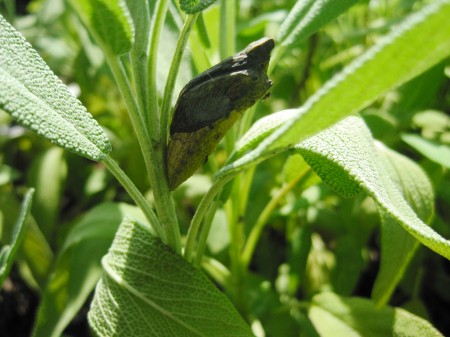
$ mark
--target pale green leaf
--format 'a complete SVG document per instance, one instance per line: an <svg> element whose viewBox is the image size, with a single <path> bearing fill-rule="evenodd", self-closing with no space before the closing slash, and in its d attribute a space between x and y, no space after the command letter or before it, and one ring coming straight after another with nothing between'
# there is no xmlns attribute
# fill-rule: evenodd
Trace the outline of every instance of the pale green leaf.
<svg viewBox="0 0 450 337"><path fill-rule="evenodd" d="M125 4L124 0L69 0L69 2L79 16L83 23L101 45L107 48L116 55L120 55L129 51L132 47L134 34L132 22L127 8Z"/></svg>
<svg viewBox="0 0 450 337"><path fill-rule="evenodd" d="M418 246L418 241L395 223L394 219L390 217L384 212L382 212L381 241L381 261L379 271L372 292L372 299L379 305L383 305L387 304L389 299L403 275ZM434 196L431 184L428 178L424 172L419 166L409 159L387 148L378 142L376 148L379 156L383 163L386 170L390 177L395 183L413 209L425 223L429 223L434 213Z"/></svg>
<svg viewBox="0 0 450 337"><path fill-rule="evenodd" d="M343 0L339 1L329 0L298 0L285 19L280 27L277 37L277 41L282 45L287 45L291 44L295 41L300 41L309 36L352 6L360 0Z"/></svg>
<svg viewBox="0 0 450 337"><path fill-rule="evenodd" d="M7 112L20 123L26 127L36 132L48 140L68 150L93 160L102 160L111 150L111 145L104 131L80 103L51 71L34 49L25 40L23 36L19 33L0 16L0 108Z"/></svg>
<svg viewBox="0 0 450 337"><path fill-rule="evenodd" d="M24 239L27 220L31 207L34 189L30 189L26 194L22 203L20 214L13 229L12 237L11 238L9 244L5 245L1 248L0 255L0 287L8 275L15 260L16 254Z"/></svg>
<svg viewBox="0 0 450 337"><path fill-rule="evenodd" d="M212 337L231 337L252 336L250 329L229 301L200 270L196 269L180 256L153 236L142 225L126 220L121 225L118 233L108 254L102 261L105 272L98 284L88 317L91 326L99 336L170 337L188 337L195 336Z"/></svg>
<svg viewBox="0 0 450 337"><path fill-rule="evenodd" d="M263 160L290 147L308 137L334 124L345 117L356 113L371 103L381 95L413 78L441 61L450 54L450 0L440 0L432 3L417 13L406 19L389 34L327 83L300 108L293 114L292 118L267 137L253 150L220 171L219 176L230 174Z"/></svg>
<svg viewBox="0 0 450 337"><path fill-rule="evenodd" d="M124 217L132 217L141 221L146 221L142 213L137 207L124 204L105 203L98 206L89 211L85 216L75 223L68 235L59 254L52 274L43 293L37 317L34 334L35 337L59 337L81 308L100 277L101 273L101 259L106 253L112 242L118 227Z"/></svg>
<svg viewBox="0 0 450 337"><path fill-rule="evenodd" d="M180 0L180 6L182 10L188 14L194 14L198 12L202 11L217 1L218 0Z"/></svg>
<svg viewBox="0 0 450 337"><path fill-rule="evenodd" d="M321 337L379 337L383 336L434 337L443 337L443 335L428 322L420 317L416 316L401 308L396 308L386 307L382 309L377 308L370 300L359 298L345 298L332 293L322 293L313 298L308 315L315 327Z"/></svg>
<svg viewBox="0 0 450 337"><path fill-rule="evenodd" d="M338 190L346 188L342 184L351 184L348 188L352 190L355 183L365 190L388 215L393 218L407 231L425 245L440 255L450 259L450 242L434 231L421 220L406 202L397 185L393 183L386 168L380 160L375 148L371 135L361 118L349 117L334 126L302 142L295 147L302 152L307 151L321 158L331 161L342 170L347 172L347 179L341 182L342 173L334 174L332 170L323 172L318 164L319 170L315 172L326 182ZM429 217L431 207L429 197L426 192L420 191L410 192L415 190L418 185L408 186L408 193L417 193L412 202L417 203ZM351 179L355 180L353 184L349 183ZM337 181L331 182L334 177Z"/></svg>
<svg viewBox="0 0 450 337"><path fill-rule="evenodd" d="M405 134L400 138L405 142L416 150L424 156L432 161L445 167L450 169L450 147L447 145L432 141L424 138L418 135L410 134Z"/></svg>

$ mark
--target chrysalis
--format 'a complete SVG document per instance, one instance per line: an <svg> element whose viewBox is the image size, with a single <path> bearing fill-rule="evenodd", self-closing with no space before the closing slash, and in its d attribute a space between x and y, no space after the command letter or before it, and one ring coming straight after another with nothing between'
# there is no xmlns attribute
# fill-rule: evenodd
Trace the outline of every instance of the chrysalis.
<svg viewBox="0 0 450 337"><path fill-rule="evenodd" d="M172 191L192 175L196 169L206 162L208 156L215 148L226 133L240 117L242 113L266 95L272 83L267 76L267 70L270 58L270 54L274 46L274 40L269 38L263 38L250 44L242 51L212 67L188 82L181 92L177 101L170 129L170 136L166 161L169 186Z"/></svg>

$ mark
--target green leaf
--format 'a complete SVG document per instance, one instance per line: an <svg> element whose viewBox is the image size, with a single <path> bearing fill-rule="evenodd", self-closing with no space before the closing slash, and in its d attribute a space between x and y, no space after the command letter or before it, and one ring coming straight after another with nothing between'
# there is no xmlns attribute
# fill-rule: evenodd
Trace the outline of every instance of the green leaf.
<svg viewBox="0 0 450 337"><path fill-rule="evenodd" d="M126 6L124 0L69 0L69 2L87 28L96 39L98 43L107 48L115 54L120 55L128 52L132 48L134 31L130 15Z"/></svg>
<svg viewBox="0 0 450 337"><path fill-rule="evenodd" d="M401 336L416 337L440 337L444 336L428 322L420 317L414 315L403 309L387 307L379 310L371 301L360 298L344 298L332 293L322 293L314 297L308 315L321 337L359 337Z"/></svg>
<svg viewBox="0 0 450 337"><path fill-rule="evenodd" d="M80 309L93 289L101 275L101 259L106 253L112 242L118 227L124 217L133 217L143 222L145 218L137 207L123 204L104 203L90 210L84 217L74 224L65 241L57 259L56 265L45 290L43 291L41 303L38 312L34 333L34 337L59 337Z"/></svg>
<svg viewBox="0 0 450 337"><path fill-rule="evenodd" d="M301 41L315 32L359 1L360 0L343 0L339 1L329 0L324 0L320 1L312 0L301 1L299 0L291 10L280 27L277 37L277 41L284 46L289 45L296 41L297 42Z"/></svg>
<svg viewBox="0 0 450 337"><path fill-rule="evenodd" d="M25 236L25 231L27 219L29 213L31 208L32 200L34 189L29 189L22 203L21 211L13 230L12 236L9 245L4 245L0 252L0 284L1 286L8 275L15 260L16 254L18 250L22 243Z"/></svg>
<svg viewBox="0 0 450 337"><path fill-rule="evenodd" d="M308 150L299 149L299 153L303 156L304 160L313 168L317 175L319 175L323 181L337 193L346 198L352 198L357 196L362 191L358 183L354 181L347 171L340 166L340 164L330 160L330 158L325 157L317 153L311 152Z"/></svg>
<svg viewBox="0 0 450 337"><path fill-rule="evenodd" d="M198 12L202 11L217 1L218 0L180 0L180 6L182 10L188 14L194 14Z"/></svg>
<svg viewBox="0 0 450 337"><path fill-rule="evenodd" d="M55 144L75 153L93 160L102 160L111 150L111 145L104 131L80 103L51 71L34 49L25 40L19 33L0 16L0 108L6 111L21 124L37 133Z"/></svg>
<svg viewBox="0 0 450 337"><path fill-rule="evenodd" d="M387 214L394 219L407 231L425 245L440 255L450 259L450 241L445 239L420 220L405 200L398 187L392 181L386 168L380 160L373 143L371 135L361 118L349 117L334 126L302 142L296 146L301 152L306 151L333 162L343 170L347 172L349 178L351 178L364 189ZM326 175L322 175L322 170L316 173L328 184L333 178L333 171L325 171ZM339 181L342 175L337 173L335 177L338 181L331 183L334 188L343 182ZM427 207L429 215L430 201L421 203ZM430 198L425 194L419 198ZM412 199L418 203L419 197ZM418 186L413 186L409 189L414 190ZM349 183L349 179L344 182ZM340 189L345 189L344 185ZM413 171L412 175L417 172Z"/></svg>
<svg viewBox="0 0 450 337"><path fill-rule="evenodd" d="M351 198L357 196L361 191L360 182L354 178L356 174L363 174L367 161L357 162L362 154L365 146L372 143L372 138L365 125L360 119L354 118L349 118L332 127L298 144L295 148L298 153L302 155L305 160L313 169L320 178L335 191L344 197ZM355 128L362 127L367 132L360 132Z"/></svg>
<svg viewBox="0 0 450 337"><path fill-rule="evenodd" d="M450 2L446 0L442 0L434 2L408 18L388 35L328 82L299 109L293 114L291 119L266 138L253 150L231 164L223 168L219 173L218 177L234 173L287 149L306 138L334 124L345 117L356 113L370 104L381 95L413 78L439 62L450 54ZM364 88L364 90L355 90L355 88Z"/></svg>
<svg viewBox="0 0 450 337"><path fill-rule="evenodd" d="M182 337L199 336L229 337L253 336L249 328L223 293L218 290L205 275L149 233L148 229L127 219L121 225L118 233L108 254L102 261L105 272L98 284L88 317L91 326L99 336L111 336Z"/></svg>
<svg viewBox="0 0 450 337"><path fill-rule="evenodd" d="M410 134L405 134L400 138L405 142L416 150L424 156L434 162L443 166L443 167L450 168L450 147L444 144L441 144L424 138L418 135Z"/></svg>
<svg viewBox="0 0 450 337"><path fill-rule="evenodd" d="M410 235L402 228L396 225L395 221L382 211L381 242L381 262L379 270L372 292L372 297L378 306L387 304L390 297L404 274L405 270L418 247L418 241ZM434 196L431 184L426 175L420 167L412 161L405 157L393 151L388 149L380 143L377 143L377 152L391 178L396 184L408 202L423 221L429 224L434 212Z"/></svg>

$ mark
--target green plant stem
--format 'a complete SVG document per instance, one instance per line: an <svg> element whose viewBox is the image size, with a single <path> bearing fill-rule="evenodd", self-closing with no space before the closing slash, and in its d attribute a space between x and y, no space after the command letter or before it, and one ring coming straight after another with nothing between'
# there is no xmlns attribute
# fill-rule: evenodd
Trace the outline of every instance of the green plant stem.
<svg viewBox="0 0 450 337"><path fill-rule="evenodd" d="M242 118L239 123L239 126L237 134L238 139L239 139L247 132L250 127L252 123L253 119L256 110L256 106L260 103L258 102L250 108L243 114Z"/></svg>
<svg viewBox="0 0 450 337"><path fill-rule="evenodd" d="M236 0L221 0L221 6L220 15L221 13L220 22L220 52L221 59L224 59L229 56L235 53L235 16Z"/></svg>
<svg viewBox="0 0 450 337"><path fill-rule="evenodd" d="M203 270L208 273L210 277L228 292L232 289L232 285L230 281L231 277L230 271L220 262L214 259L205 256L202 260L202 264Z"/></svg>
<svg viewBox="0 0 450 337"><path fill-rule="evenodd" d="M241 199L240 208L242 212L245 212L247 208L247 203L248 203L251 186L252 186L253 178L256 168L256 166L252 166L254 167L251 167L247 170L243 172L243 174L242 183L240 188L241 194Z"/></svg>
<svg viewBox="0 0 450 337"><path fill-rule="evenodd" d="M157 59L160 38L168 7L169 0L158 0L155 6L155 14L151 26L149 47L148 72L148 83L147 108L145 112L145 116L147 135L147 143L141 144L146 162L148 172L153 192L156 208L168 243L177 253L181 253L181 239L175 209L166 177L165 158L163 151L163 143L161 136L158 109L158 103L156 79Z"/></svg>
<svg viewBox="0 0 450 337"><path fill-rule="evenodd" d="M240 213L241 197L240 192L242 179L242 175L238 175L235 180L233 186L232 194L226 205L227 218L229 223L230 241L229 251L230 261L230 268L232 272L233 282L234 285L233 294L234 301L240 312L243 313L247 312L247 305L246 294L244 288L244 281L245 274L241 262L241 253L243 245L244 236L243 225L243 220L240 216L241 212Z"/></svg>
<svg viewBox="0 0 450 337"><path fill-rule="evenodd" d="M150 10L148 0L141 0L145 2L140 9L144 10L146 13L141 15L142 18L140 24L140 28L144 31L135 33L135 41L130 55L131 67L137 100L141 115L145 112L148 100L148 49L149 39L148 32L150 28ZM142 115L141 120L147 120Z"/></svg>
<svg viewBox="0 0 450 337"><path fill-rule="evenodd" d="M220 19L220 25L219 29L220 39L219 52L222 60L234 54L236 49L235 44L235 16L236 0L221 0ZM224 142L227 153L231 153L235 145L237 136L236 133L237 127L233 127L232 129L228 131L225 137Z"/></svg>
<svg viewBox="0 0 450 337"><path fill-rule="evenodd" d="M231 240L229 249L230 253L232 275L235 286L235 302L243 313L246 300L242 297L243 293L242 275L240 267L240 252L242 245L242 228L239 215L240 213L241 196L239 193L241 182L241 176L237 176L235 180L231 197L225 206L228 221ZM220 56L223 59L235 53L235 35L236 0L221 0L221 6L220 29L219 27L221 45L220 46ZM237 137L238 126L234 126L225 136L225 148L227 153L231 153L235 146Z"/></svg>
<svg viewBox="0 0 450 337"><path fill-rule="evenodd" d="M231 175L215 181L207 193L202 199L191 221L190 227L187 234L185 248L184 252L184 256L187 261L192 262L194 253L196 238L201 226L202 222L207 211L214 199L214 198L225 184L235 176Z"/></svg>
<svg viewBox="0 0 450 337"><path fill-rule="evenodd" d="M110 156L107 156L103 161L108 169L116 178L126 190L143 212L148 220L150 224L157 234L164 242L164 233L158 218L151 208L148 202L130 179Z"/></svg>
<svg viewBox="0 0 450 337"><path fill-rule="evenodd" d="M124 100L128 110L132 124L134 128L137 138L142 150L145 163L148 171L151 166L151 156L149 155L149 151L144 151L148 146L149 138L139 110L138 105L132 91L128 77L122 63L119 58L115 55L105 51L106 59L112 72L118 86L120 92Z"/></svg>
<svg viewBox="0 0 450 337"><path fill-rule="evenodd" d="M264 227L268 220L270 216L281 200L289 191L293 189L300 180L308 176L310 171L306 171L308 172L303 172L280 189L276 195L270 200L258 218L249 235L245 246L241 256L241 262L244 269L247 269L255 249Z"/></svg>
<svg viewBox="0 0 450 337"><path fill-rule="evenodd" d="M286 46L280 45L276 45L271 55L271 60L269 64L268 71L267 71L269 78L270 76L277 65L278 65L279 61L282 57L287 49Z"/></svg>
<svg viewBox="0 0 450 337"><path fill-rule="evenodd" d="M200 267L206 247L207 240L211 227L213 219L219 205L219 200L215 199L211 204L206 214L203 222L203 226L201 227L198 242L196 254L194 260L193 266Z"/></svg>
<svg viewBox="0 0 450 337"><path fill-rule="evenodd" d="M150 33L148 68L148 88L149 92L147 106L147 126L155 131L158 130L158 131L152 134L159 136L159 119L158 109L157 88L156 82L157 64L157 59L160 39L162 30L166 16L169 0L157 0L155 7L155 14L152 21Z"/></svg>
<svg viewBox="0 0 450 337"><path fill-rule="evenodd" d="M155 197L155 204L165 234L161 238L164 242L174 248L176 252L181 252L181 242L174 208L165 176L164 163L160 149L157 145L158 143L147 131L145 127L139 111L137 103L134 97L124 68L118 57L106 51L105 55L128 109L132 123L142 151L144 160L147 168Z"/></svg>
<svg viewBox="0 0 450 337"><path fill-rule="evenodd" d="M185 49L189 36L189 34L199 14L198 13L193 15L189 15L186 20L180 34L170 68L164 92L163 102L161 108L161 119L160 124L162 144L163 144L163 152L166 153L165 148L168 140L169 126L171 118L170 111L173 95L176 79L182 58L183 52Z"/></svg>

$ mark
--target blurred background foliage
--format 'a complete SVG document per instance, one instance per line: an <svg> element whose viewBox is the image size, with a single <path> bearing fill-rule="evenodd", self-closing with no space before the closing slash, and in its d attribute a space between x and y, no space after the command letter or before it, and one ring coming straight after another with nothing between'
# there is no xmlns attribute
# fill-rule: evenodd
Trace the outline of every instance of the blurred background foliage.
<svg viewBox="0 0 450 337"><path fill-rule="evenodd" d="M250 266L252 274L247 285L250 299L245 309L262 321L268 335L283 328L284 336L298 336L299 326L308 332L307 318L302 312L303 301L322 291L331 290L339 294L369 297L379 263L379 216L375 205L368 195L362 194L353 199L342 198L321 182L312 172L303 181L279 199L260 240ZM2 222L13 221L26 186L37 188L32 213L48 246L44 248L48 265L52 263L74 222L95 206L108 201L132 203L131 199L103 166L59 149L13 122L7 114L0 112L0 206ZM12 13L0 2L2 12L27 39L106 130L113 145L113 156L138 187L151 198L143 160L124 106L101 52L63 0L36 0L31 2L17 1L17 14ZM432 226L445 237L450 237L450 77L450 61L446 60L394 91L388 93L361 113L375 138L418 163L426 172L434 187L436 209ZM254 119L280 110L299 106L337 72L371 46L404 17L430 1L399 0L385 1L362 1L306 40L291 47L278 62L271 78L274 84L269 98L259 104ZM450 324L447 318L450 305L450 262L422 246L417 252L390 302L428 319L444 334L450 335ZM0 333L14 321L15 329L9 336L26 336L32 323L41 287L51 266L43 266L40 279L31 278L26 262L20 262L11 277L16 292L9 298L5 289L0 297ZM243 222L249 231L267 204L298 172L298 167L308 167L300 156L280 155L256 167ZM240 0L237 9L236 51L262 36L275 36L280 25L296 0ZM177 92L191 78L219 60L219 6L215 5L202 14L210 38L202 41L201 30L195 29L178 77ZM210 183L210 177L227 159L226 146L220 146L201 170L174 193L182 231L186 232L193 213ZM229 264L227 219L224 210L219 209L214 219L207 253L225 265ZM181 21L175 9L171 7L171 13L163 35L163 47L159 52L159 89L163 88ZM86 305L66 332L72 336L86 336ZM355 87L354 91L363 91L364 87Z"/></svg>

